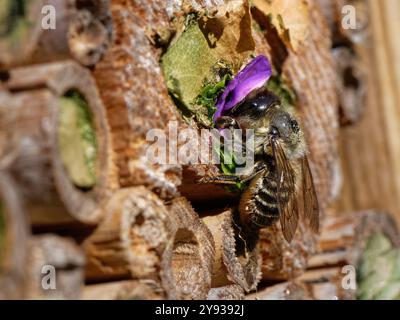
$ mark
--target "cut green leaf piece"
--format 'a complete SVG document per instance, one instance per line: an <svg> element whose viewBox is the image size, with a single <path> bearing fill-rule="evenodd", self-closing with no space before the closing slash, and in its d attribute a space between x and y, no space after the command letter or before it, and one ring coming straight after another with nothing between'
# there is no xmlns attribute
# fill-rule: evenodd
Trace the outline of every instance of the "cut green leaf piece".
<svg viewBox="0 0 400 320"><path fill-rule="evenodd" d="M247 1L232 1L220 6L217 12L212 15L204 15L189 19L183 32L175 39L162 58L161 63L168 89L179 107L183 107L191 112L201 124L209 126L213 123L209 121L210 105L196 104L196 100L201 93L203 88L209 84L214 84L222 80L216 71L220 68L227 68L235 74L252 54L255 46L251 30L251 17Z"/></svg>
<svg viewBox="0 0 400 320"><path fill-rule="evenodd" d="M67 172L71 180L77 187L84 188L92 188L96 182L96 165L98 153L98 149L96 133L92 115L88 106L82 95L75 91L72 91L60 99L60 107L58 127L58 141L60 156L63 162Z"/></svg>
<svg viewBox="0 0 400 320"><path fill-rule="evenodd" d="M398 299L400 291L400 249L394 247L387 237L381 233L375 233L369 238L358 269L358 284L357 295L358 299Z"/></svg>

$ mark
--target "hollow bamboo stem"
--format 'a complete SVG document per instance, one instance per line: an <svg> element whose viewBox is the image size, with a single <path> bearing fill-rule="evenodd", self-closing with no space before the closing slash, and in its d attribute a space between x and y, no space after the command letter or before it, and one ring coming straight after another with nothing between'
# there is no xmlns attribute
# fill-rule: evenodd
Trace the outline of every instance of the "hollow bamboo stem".
<svg viewBox="0 0 400 320"><path fill-rule="evenodd" d="M163 279L171 275L162 273L164 254L165 248L169 245L174 235L174 228L167 209L158 197L143 187L133 187L119 190L113 194L104 207L105 215L104 219L94 232L85 241L83 245L87 256L88 262L86 269L86 277L90 282L97 281L128 279L147 279L160 283L160 278L164 281L172 281Z"/></svg>
<svg viewBox="0 0 400 320"><path fill-rule="evenodd" d="M164 281L164 287L172 299L206 299L211 286L211 274L213 261L215 254L214 242L211 233L198 216L189 203L184 197L173 199L169 209L176 225L176 228L173 240L169 242L163 256L162 273L169 276L164 278L171 281ZM170 295L171 291L175 295Z"/></svg>
<svg viewBox="0 0 400 320"><path fill-rule="evenodd" d="M214 239L216 252L213 266L211 287L219 287L233 284L237 284L247 292L255 289L261 277L261 257L259 251L258 238L258 234L250 234L242 230L235 221L234 215L232 210L228 210L216 215L202 217L202 220L210 230Z"/></svg>
<svg viewBox="0 0 400 320"><path fill-rule="evenodd" d="M98 205L111 189L117 187L112 181L112 158L107 124L103 106L94 83L89 72L72 61L58 63L13 69L8 80L4 84L9 91L0 93L1 105L1 127L10 137L7 143L12 144L9 148L15 153L14 161L10 164L10 170L16 178L27 201L27 207L33 224L38 225L64 223L75 221L92 224L99 221L102 212L98 209Z"/></svg>

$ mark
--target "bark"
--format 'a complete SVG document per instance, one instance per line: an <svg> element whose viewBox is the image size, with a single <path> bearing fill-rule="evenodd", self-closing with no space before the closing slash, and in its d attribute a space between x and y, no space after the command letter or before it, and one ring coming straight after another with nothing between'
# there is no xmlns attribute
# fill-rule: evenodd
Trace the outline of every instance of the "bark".
<svg viewBox="0 0 400 320"><path fill-rule="evenodd" d="M101 217L101 212L98 208L100 202L116 185L112 180L112 156L110 148L109 134L104 112L104 108L94 83L89 72L75 63L68 60L68 62L40 65L12 70L9 80L4 83L9 92L0 92L2 103L0 120L2 124L3 131L8 137L9 148L14 154L14 159L10 165L10 169L21 187L22 194L26 200L32 223L36 225L64 223L74 221L79 221L85 223L96 223ZM60 157L62 149L59 144L60 99L71 90L77 90L86 100L91 115L98 148L94 171L96 182L89 188L82 188L76 185L66 167L80 169L73 158L66 162ZM76 148L74 143L71 147Z"/></svg>

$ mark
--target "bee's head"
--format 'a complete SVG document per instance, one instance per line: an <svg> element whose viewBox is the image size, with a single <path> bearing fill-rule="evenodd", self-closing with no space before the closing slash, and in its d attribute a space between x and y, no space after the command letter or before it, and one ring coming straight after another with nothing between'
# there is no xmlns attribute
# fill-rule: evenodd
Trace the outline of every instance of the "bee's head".
<svg viewBox="0 0 400 320"><path fill-rule="evenodd" d="M305 151L304 142L304 136L299 124L297 120L294 116L287 112L279 108L275 108L275 110L271 110L270 115L270 119L267 130L268 140L277 139L281 144L285 151L286 155L289 159L295 159L303 156Z"/></svg>
<svg viewBox="0 0 400 320"><path fill-rule="evenodd" d="M296 159L303 156L306 150L303 133L295 116L284 110L281 104L279 97L264 88L253 91L247 96L244 101L239 104L229 111L228 115L234 118L242 129L254 129L255 135L255 153L264 153L272 155L272 151L270 145L271 139L277 139L282 147L285 151L286 155L289 159Z"/></svg>

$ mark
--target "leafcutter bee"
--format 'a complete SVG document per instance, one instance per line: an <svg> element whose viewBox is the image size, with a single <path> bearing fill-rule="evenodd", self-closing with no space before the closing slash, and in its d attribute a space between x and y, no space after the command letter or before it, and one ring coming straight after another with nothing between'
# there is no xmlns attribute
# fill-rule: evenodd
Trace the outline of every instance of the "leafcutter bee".
<svg viewBox="0 0 400 320"><path fill-rule="evenodd" d="M223 115L216 119L216 127L223 129L237 128L254 130L254 150L255 162L250 171L240 175L222 175L204 178L202 182L223 184L248 183L248 185L242 194L239 205L240 221L249 228L257 229L270 226L279 219L284 237L289 243L293 238L297 228L300 212L302 211L309 222L311 229L317 233L319 226L319 209L317 197L307 157L307 148L303 132L294 113L282 105L278 96L263 88L251 92L246 98Z"/></svg>

